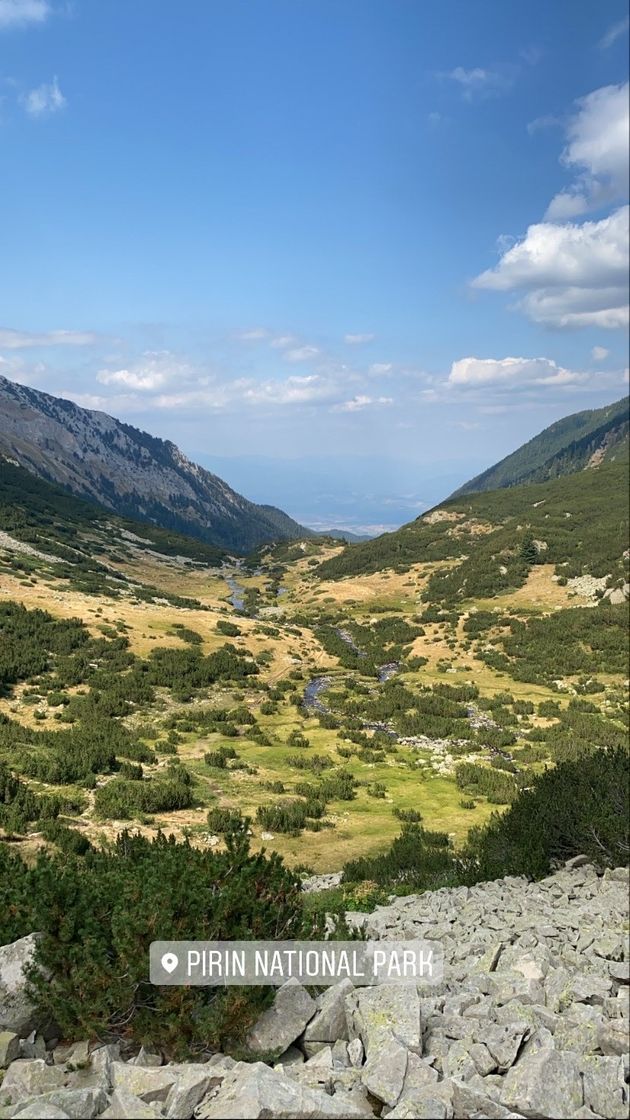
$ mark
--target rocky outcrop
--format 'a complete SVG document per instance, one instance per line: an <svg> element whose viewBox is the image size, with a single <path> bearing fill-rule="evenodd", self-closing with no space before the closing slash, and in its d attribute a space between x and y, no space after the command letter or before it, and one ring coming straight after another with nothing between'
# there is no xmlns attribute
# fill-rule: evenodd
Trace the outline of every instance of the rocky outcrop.
<svg viewBox="0 0 630 1120"><path fill-rule="evenodd" d="M346 980L314 998L296 982L286 983L249 1035L255 1061L245 1063L217 1053L203 1061L168 1065L146 1050L122 1060L119 1047L48 1047L45 1058L31 1057L33 1040L17 1040L21 1056L15 1060L15 1034L0 1095L0 1118L56 1117L159 1118L166 1120L258 1119L263 1120L383 1117L387 1120L541 1118L589 1120L627 1118L629 1005L628 872L623 868L599 873L581 857L537 884L516 878L393 900L370 915L347 915L374 939L428 938L441 943L445 960L444 980L431 989L408 984L355 988Z"/></svg>

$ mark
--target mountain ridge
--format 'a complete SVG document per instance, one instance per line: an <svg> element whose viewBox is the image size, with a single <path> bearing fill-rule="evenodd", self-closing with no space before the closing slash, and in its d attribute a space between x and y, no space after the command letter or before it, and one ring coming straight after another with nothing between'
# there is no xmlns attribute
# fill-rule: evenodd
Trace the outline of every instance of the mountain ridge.
<svg viewBox="0 0 630 1120"><path fill-rule="evenodd" d="M100 411L86 409L70 401L22 385L0 376L0 452L38 477L61 486L77 496L94 501L119 515L162 527L241 554L272 541L307 537L313 534L276 507L250 502L217 476L189 460L175 444L135 428Z"/></svg>
<svg viewBox="0 0 630 1120"><path fill-rule="evenodd" d="M614 458L627 451L628 437L628 396L600 409L571 414L549 426L507 456L454 491L451 498L466 494L542 482L587 468L595 463Z"/></svg>

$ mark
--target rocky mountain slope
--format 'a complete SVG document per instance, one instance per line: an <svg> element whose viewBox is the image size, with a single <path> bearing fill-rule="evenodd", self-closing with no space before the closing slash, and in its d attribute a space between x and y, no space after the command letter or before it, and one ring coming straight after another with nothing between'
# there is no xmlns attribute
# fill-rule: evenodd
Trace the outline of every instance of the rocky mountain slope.
<svg viewBox="0 0 630 1120"><path fill-rule="evenodd" d="M470 493L539 482L580 471L604 461L610 461L628 457L628 397L598 410L588 410L568 416L553 424L517 450L455 491L452 497Z"/></svg>
<svg viewBox="0 0 630 1120"><path fill-rule="evenodd" d="M163 1065L160 1054L123 1052L119 1043L104 1045L88 1040L62 1045L36 1032L23 974L37 944L32 936L0 949L0 1067L7 1067L0 1090L1 1118L134 1117L210 1120L217 1118L386 1118L393 1120L500 1118L625 1118L628 1112L628 869L598 871L579 856L539 883L513 878L401 898L369 915L347 915L374 940L428 938L441 944L445 960L445 979L432 989L405 983L356 988L346 979L314 998L295 981L285 984L247 1036L251 1061L236 1061L225 1054L201 1055L196 1062Z"/></svg>
<svg viewBox="0 0 630 1120"><path fill-rule="evenodd" d="M15 383L0 376L0 453L39 477L59 484L79 496L96 502L122 516L155 524L235 552L247 552L267 542L307 536L311 533L275 507L254 504L230 488L223 480L188 460L173 443L152 436L101 412L81 408L73 403Z"/></svg>

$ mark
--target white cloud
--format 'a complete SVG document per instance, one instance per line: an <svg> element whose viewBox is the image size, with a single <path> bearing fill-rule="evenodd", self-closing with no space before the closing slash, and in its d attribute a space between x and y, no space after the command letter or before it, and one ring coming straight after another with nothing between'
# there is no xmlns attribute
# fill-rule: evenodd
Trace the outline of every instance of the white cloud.
<svg viewBox="0 0 630 1120"><path fill-rule="evenodd" d="M318 356L320 352L317 347L305 345L301 347L288 350L284 355L287 360L291 362L300 362L307 361Z"/></svg>
<svg viewBox="0 0 630 1120"><path fill-rule="evenodd" d="M344 337L345 344L354 345L368 343L374 339L375 335L372 333L355 333L357 334L347 333Z"/></svg>
<svg viewBox="0 0 630 1120"><path fill-rule="evenodd" d="M548 114L534 119L527 124L527 130L530 135L532 135L539 131L558 126L563 123L560 118L552 114Z"/></svg>
<svg viewBox="0 0 630 1120"><path fill-rule="evenodd" d="M560 160L567 167L577 171L577 178L570 187L560 192L551 200L545 217L552 220L563 220L627 196L630 117L628 82L624 84L607 86L594 91L577 102L577 110L567 126L567 143Z"/></svg>
<svg viewBox="0 0 630 1120"><path fill-rule="evenodd" d="M369 368L369 374L376 376L387 376L393 369L393 363L381 362L379 363L372 363Z"/></svg>
<svg viewBox="0 0 630 1120"><path fill-rule="evenodd" d="M597 362L605 360L609 355L610 351L606 348L601 346L594 346L591 351L591 356L593 361Z"/></svg>
<svg viewBox="0 0 630 1120"><path fill-rule="evenodd" d="M192 368L168 351L146 351L139 360L128 368L122 368L114 370L104 369L98 372L97 381L105 385L122 386L136 392L151 393L177 382L189 382L196 379Z"/></svg>
<svg viewBox="0 0 630 1120"><path fill-rule="evenodd" d="M609 328L621 326L628 322L628 282L629 260L628 248L629 212L626 205L598 222L591 221L580 224L543 222L530 226L525 236L504 253L496 266L480 274L472 282L473 288L500 291L526 290L526 294L519 305L533 321L556 327L598 326Z"/></svg>
<svg viewBox="0 0 630 1120"><path fill-rule="evenodd" d="M25 110L30 116L39 117L50 115L64 108L67 103L66 99L60 89L56 75L50 83L45 83L23 95L21 102Z"/></svg>
<svg viewBox="0 0 630 1120"><path fill-rule="evenodd" d="M538 358L508 357L501 359L481 359L473 357L467 357L452 363L448 381L449 386L481 388L486 386L511 388L557 386L580 383L587 379L587 375L565 369L549 358Z"/></svg>
<svg viewBox="0 0 630 1120"><path fill-rule="evenodd" d="M46 0L0 0L0 30L11 28L17 28L26 26L30 24L42 24L50 14L50 6Z"/></svg>
<svg viewBox="0 0 630 1120"><path fill-rule="evenodd" d="M609 27L604 35L601 39L598 44L601 49L608 49L614 42L628 31L630 27L630 17L628 16Z"/></svg>
<svg viewBox="0 0 630 1120"><path fill-rule="evenodd" d="M266 339L269 333L265 328L254 328L241 332L237 337L242 341L258 341Z"/></svg>
<svg viewBox="0 0 630 1120"><path fill-rule="evenodd" d="M393 399L388 397L373 398L367 395L358 394L354 398L342 402L335 407L335 411L348 412L353 412L362 410L368 407L379 406L385 406L393 404Z"/></svg>
<svg viewBox="0 0 630 1120"><path fill-rule="evenodd" d="M466 68L459 66L450 71L442 72L437 76L445 80L454 82L461 90L465 100L471 101L478 97L486 97L495 95L510 87L511 83L506 76L498 72L478 67Z"/></svg>
<svg viewBox="0 0 630 1120"><path fill-rule="evenodd" d="M271 347L278 349L285 349L293 344L295 341L294 337L290 335L282 335L272 339L270 343Z"/></svg>
<svg viewBox="0 0 630 1120"><path fill-rule="evenodd" d="M22 349L38 347L67 346L82 346L94 344L97 340L97 335L91 332L87 332L64 330L56 330L48 332L25 332L9 329L0 329L0 347L7 349Z"/></svg>

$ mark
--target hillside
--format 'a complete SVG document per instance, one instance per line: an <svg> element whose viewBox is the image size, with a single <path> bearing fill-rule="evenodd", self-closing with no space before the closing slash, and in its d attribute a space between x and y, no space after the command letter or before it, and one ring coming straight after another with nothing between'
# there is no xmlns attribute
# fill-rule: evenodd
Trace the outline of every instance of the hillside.
<svg viewBox="0 0 630 1120"><path fill-rule="evenodd" d="M517 450L455 491L452 497L470 493L545 481L583 470L603 461L614 461L628 457L628 397L598 410L588 410L565 417L553 424Z"/></svg>
<svg viewBox="0 0 630 1120"><path fill-rule="evenodd" d="M122 516L153 524L241 554L270 541L311 535L279 509L250 502L216 476L188 460L173 443L152 436L102 413L15 383L0 376L0 453L39 477L57 483L77 495L96 502Z"/></svg>
<svg viewBox="0 0 630 1120"><path fill-rule="evenodd" d="M362 544L352 546L322 563L318 573L322 579L340 579L372 573L389 568L402 573L415 564L444 562L441 572L435 571L424 596L430 602L462 601L474 595L492 596L521 586L529 569L522 556L528 541L540 542L533 545L537 561L555 565L559 577L567 579L589 575L616 583L624 580L628 519L627 468L624 463L605 463L587 472L543 483L454 497L397 531Z"/></svg>

